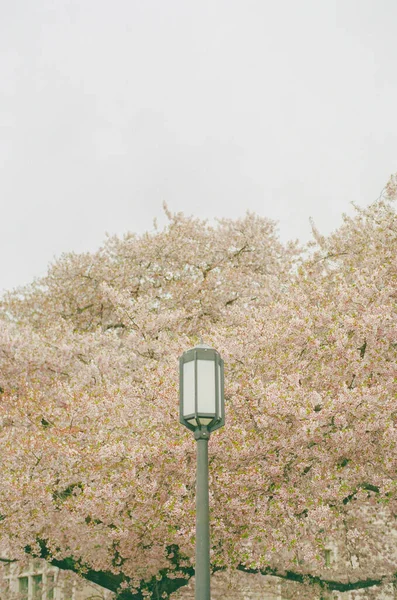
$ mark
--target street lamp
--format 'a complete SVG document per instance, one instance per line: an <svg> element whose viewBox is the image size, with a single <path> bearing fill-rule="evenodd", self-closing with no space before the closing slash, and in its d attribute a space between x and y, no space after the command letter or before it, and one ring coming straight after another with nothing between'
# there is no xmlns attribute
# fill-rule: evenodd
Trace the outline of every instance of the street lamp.
<svg viewBox="0 0 397 600"><path fill-rule="evenodd" d="M197 472L196 495L196 555L195 578L195 600L210 600L210 549L209 516L208 469L208 442L211 432L224 425L224 363L218 352L206 344L202 343L184 353L180 358L180 422L194 432L194 436L197 442Z"/></svg>

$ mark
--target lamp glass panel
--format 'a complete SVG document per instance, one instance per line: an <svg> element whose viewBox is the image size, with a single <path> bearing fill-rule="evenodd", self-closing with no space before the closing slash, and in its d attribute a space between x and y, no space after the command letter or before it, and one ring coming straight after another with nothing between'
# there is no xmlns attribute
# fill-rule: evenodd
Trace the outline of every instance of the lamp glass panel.
<svg viewBox="0 0 397 600"><path fill-rule="evenodd" d="M198 413L211 413L215 414L216 409L215 388L215 362L211 360L197 360L197 375L198 405Z"/></svg>
<svg viewBox="0 0 397 600"><path fill-rule="evenodd" d="M206 417L200 417L200 423L203 425L208 425L212 420L213 422L213 417L208 418Z"/></svg>
<svg viewBox="0 0 397 600"><path fill-rule="evenodd" d="M195 381L194 364L193 360L183 364L183 416L186 416L190 414L195 413Z"/></svg>
<svg viewBox="0 0 397 600"><path fill-rule="evenodd" d="M186 420L190 423L195 426L197 426L197 422L196 418L189 418L191 419Z"/></svg>
<svg viewBox="0 0 397 600"><path fill-rule="evenodd" d="M221 416L222 411L221 392L222 388L221 383L221 369L220 364L217 365L218 373L218 402L219 402L218 406L219 416Z"/></svg>

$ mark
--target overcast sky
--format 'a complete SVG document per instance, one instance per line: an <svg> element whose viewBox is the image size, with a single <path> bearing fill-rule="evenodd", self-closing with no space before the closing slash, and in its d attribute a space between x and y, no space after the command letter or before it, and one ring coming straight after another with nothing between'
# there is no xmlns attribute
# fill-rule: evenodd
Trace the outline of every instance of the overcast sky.
<svg viewBox="0 0 397 600"><path fill-rule="evenodd" d="M339 226L342 212L352 213L351 200L364 206L376 199L392 172L397 171L397 0L0 0L0 290L22 285L45 273L48 263L63 252L94 250L103 242L106 233L151 230L154 216L163 224L162 203L164 199L172 210L207 218L243 216L247 210L278 220L281 239L310 239L310 215L323 234Z"/></svg>

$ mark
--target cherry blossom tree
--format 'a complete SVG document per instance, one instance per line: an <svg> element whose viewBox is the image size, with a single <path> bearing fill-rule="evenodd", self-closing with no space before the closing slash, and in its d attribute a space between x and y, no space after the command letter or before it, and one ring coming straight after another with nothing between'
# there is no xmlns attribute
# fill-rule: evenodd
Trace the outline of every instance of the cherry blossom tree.
<svg viewBox="0 0 397 600"><path fill-rule="evenodd" d="M177 357L201 337L218 349L225 361L227 425L210 439L211 562L214 572L223 570L274 575L291 582L294 597L313 598L322 590L377 590L377 586L397 580L393 522L397 515L396 472L397 318L397 225L392 179L383 196L367 209L356 207L354 217L344 216L342 227L326 238L313 227L313 241L304 249L296 243L280 244L274 222L249 214L240 220L220 220L216 226L165 210L170 223L162 230L140 236L109 237L98 253L62 256L50 268L46 277L4 296L1 305L0 334L1 413L0 534L17 560L29 553L76 572L132 600L151 595L166 598L194 576L195 446L191 436L178 422ZM331 538L339 541L341 561L330 573L324 562L324 549Z"/></svg>

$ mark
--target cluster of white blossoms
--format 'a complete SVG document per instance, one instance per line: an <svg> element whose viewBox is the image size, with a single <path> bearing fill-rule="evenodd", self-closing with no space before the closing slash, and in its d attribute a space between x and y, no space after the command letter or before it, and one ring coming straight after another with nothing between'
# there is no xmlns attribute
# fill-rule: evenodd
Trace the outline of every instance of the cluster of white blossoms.
<svg viewBox="0 0 397 600"><path fill-rule="evenodd" d="M281 244L276 235L274 222L250 214L239 220L221 220L216 226L181 215L169 215L169 224L162 232L109 238L96 254L64 255L51 266L46 277L2 298L0 325L1 451L0 490L1 536L13 546L15 559L23 555L26 548L45 548L51 558L70 558L97 571L126 575L134 585L178 567L168 549L175 546L188 565L194 554L195 449L191 437L178 422L177 358L203 336L225 359L226 426L210 439L212 566L312 572L330 535L345 536L342 552L361 555L354 577L392 574L391 543L374 521L379 504L391 515L396 515L397 423L397 219L390 195L344 219L343 225L329 238L315 234L315 242L302 249L297 243Z"/></svg>

